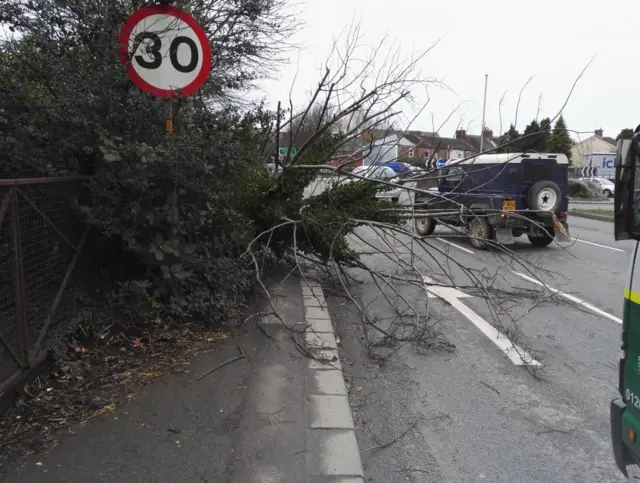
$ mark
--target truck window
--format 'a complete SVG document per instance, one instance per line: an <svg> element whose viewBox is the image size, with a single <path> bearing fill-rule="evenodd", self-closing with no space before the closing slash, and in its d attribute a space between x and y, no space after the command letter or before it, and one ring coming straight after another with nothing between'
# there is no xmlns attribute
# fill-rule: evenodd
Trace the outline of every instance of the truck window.
<svg viewBox="0 0 640 483"><path fill-rule="evenodd" d="M465 173L461 168L455 167L451 167L453 168L448 168L444 169L442 174L443 178L442 184L449 188L454 188L459 185L463 178Z"/></svg>
<svg viewBox="0 0 640 483"><path fill-rule="evenodd" d="M555 163L543 162L536 162L534 160L523 163L523 176L522 180L523 184L532 184L540 180L553 179L553 170Z"/></svg>

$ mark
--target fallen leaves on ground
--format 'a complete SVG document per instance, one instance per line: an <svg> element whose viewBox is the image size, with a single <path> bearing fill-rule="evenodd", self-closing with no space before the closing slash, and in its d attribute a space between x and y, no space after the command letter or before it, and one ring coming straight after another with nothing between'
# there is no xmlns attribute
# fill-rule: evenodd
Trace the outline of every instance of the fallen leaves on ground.
<svg viewBox="0 0 640 483"><path fill-rule="evenodd" d="M212 345L231 337L230 333L204 330L194 325L161 324L158 319L136 334L125 334L121 325L113 323L98 327L93 327L89 336L83 328L70 336L66 353L59 356L48 372L24 384L22 396L0 416L0 466L11 456L32 454L55 444L57 434L63 429L114 413L118 403L126 398L131 389L146 385L156 378L168 373L185 372L185 360L192 355L210 350Z"/></svg>

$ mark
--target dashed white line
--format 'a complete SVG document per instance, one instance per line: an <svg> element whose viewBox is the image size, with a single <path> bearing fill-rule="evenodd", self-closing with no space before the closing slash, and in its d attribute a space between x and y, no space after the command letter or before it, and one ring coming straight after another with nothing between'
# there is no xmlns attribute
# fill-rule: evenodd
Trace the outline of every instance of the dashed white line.
<svg viewBox="0 0 640 483"><path fill-rule="evenodd" d="M572 295L563 292L557 289L551 287L531 277L513 270L514 274L530 282L540 286L546 287L549 291L575 303L576 304L594 313L598 314L619 324L622 324L622 319L606 312Z"/></svg>
<svg viewBox="0 0 640 483"><path fill-rule="evenodd" d="M612 250L625 253L625 250L605 245L603 245L596 243L584 240L575 238L570 238L574 241L575 241L587 244Z"/></svg>
<svg viewBox="0 0 640 483"><path fill-rule="evenodd" d="M461 250L466 252L470 254L474 254L474 252L466 248L454 243L439 237L436 237L437 240L441 241Z"/></svg>
<svg viewBox="0 0 640 483"><path fill-rule="evenodd" d="M447 302L456 310L471 322L501 350L502 350L514 365L524 366L541 367L541 363L535 359L527 352L520 347L514 344L509 338L486 321L470 308L458 299L469 296L454 287L449 287L433 285L435 282L427 276L423 276L423 280L427 291Z"/></svg>

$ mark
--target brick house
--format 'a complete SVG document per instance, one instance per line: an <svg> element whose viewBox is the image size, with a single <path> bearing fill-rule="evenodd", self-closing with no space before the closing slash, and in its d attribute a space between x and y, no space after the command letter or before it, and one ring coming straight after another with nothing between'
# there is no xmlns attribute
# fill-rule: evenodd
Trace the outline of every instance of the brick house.
<svg viewBox="0 0 640 483"><path fill-rule="evenodd" d="M446 159L444 160L467 158L478 154L480 150L480 142L481 136L468 134L465 130L457 130L453 138L441 137L438 133L417 131L406 131L372 130L362 138L369 140L371 153L365 158L365 164L369 164L375 161L380 162L389 162L397 160L416 165L423 165L428 160ZM492 129L485 128L483 135L483 151L491 150L498 147L498 141L494 138Z"/></svg>
<svg viewBox="0 0 640 483"><path fill-rule="evenodd" d="M481 135L475 135L467 134L466 130L457 130L455 134L455 139L462 141L469 146L468 151L466 151L464 157L473 156L480 153ZM482 137L484 138L483 142L482 151L484 152L499 147L499 142L494 138L493 131L490 129L485 127Z"/></svg>

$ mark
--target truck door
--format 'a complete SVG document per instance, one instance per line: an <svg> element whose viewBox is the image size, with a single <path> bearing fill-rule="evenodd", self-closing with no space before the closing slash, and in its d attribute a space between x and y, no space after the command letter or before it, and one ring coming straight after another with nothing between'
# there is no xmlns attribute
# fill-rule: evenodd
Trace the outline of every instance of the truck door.
<svg viewBox="0 0 640 483"><path fill-rule="evenodd" d="M623 417L622 428L622 434L623 440L627 446L636 456L640 457L640 449L636 441L630 441L627 428L640 428L640 259L637 255L638 243L636 244L630 265L628 278L624 292L623 313L623 340L622 349L624 356L620 365L620 375L619 388L625 402L626 410Z"/></svg>
<svg viewBox="0 0 640 483"><path fill-rule="evenodd" d="M463 197L464 193L462 186L465 175L465 171L460 167L454 166L454 167L442 169L439 184L439 190L442 197L440 200L434 202L433 206L443 210L453 210L460 211L460 204L464 203ZM458 218L457 214L446 218Z"/></svg>

